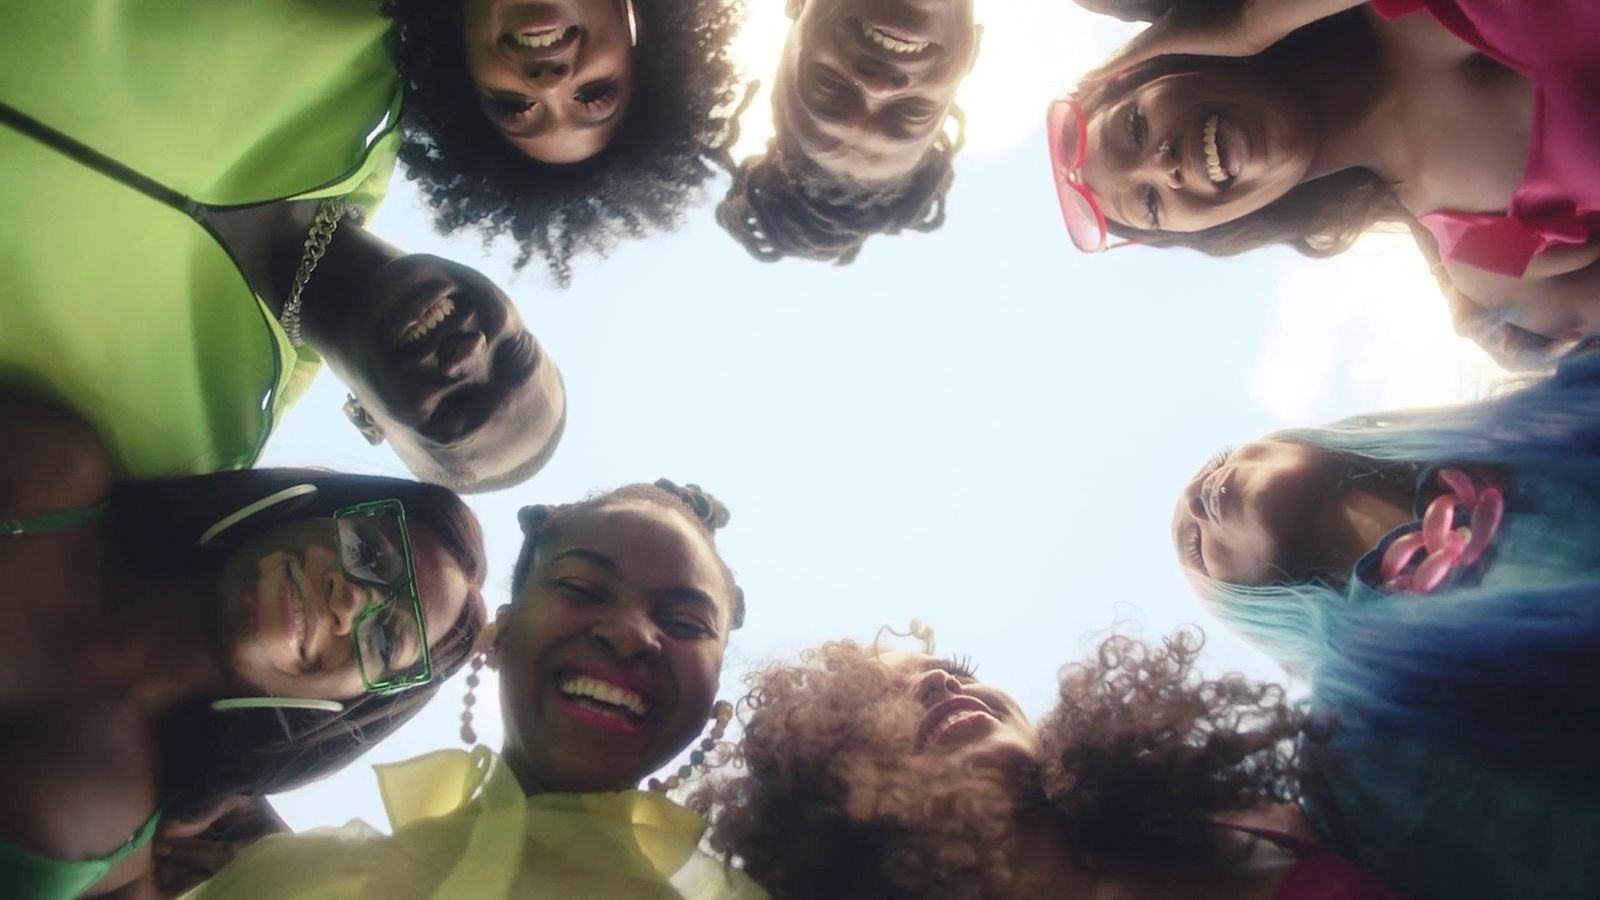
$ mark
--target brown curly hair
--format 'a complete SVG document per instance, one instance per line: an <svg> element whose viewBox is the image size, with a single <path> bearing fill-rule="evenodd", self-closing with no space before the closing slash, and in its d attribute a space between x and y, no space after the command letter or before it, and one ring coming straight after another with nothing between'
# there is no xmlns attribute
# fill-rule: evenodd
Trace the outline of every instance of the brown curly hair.
<svg viewBox="0 0 1600 900"><path fill-rule="evenodd" d="M1311 258L1327 258L1346 251L1363 233L1378 228L1405 229L1413 220L1385 179L1367 168L1354 167L1301 183L1262 208L1234 220L1195 232L1140 229L1108 219L1107 228L1112 234L1150 246L1185 247L1223 258L1270 245L1286 245ZM1357 9L1305 26L1253 58L1235 59L1175 55L1159 57L1114 75L1092 74L1075 92L1088 116L1117 102L1137 88L1165 75L1226 67L1246 67L1262 78L1277 78L1286 60L1302 55L1321 44L1355 41L1360 46L1371 40L1370 29Z"/></svg>
<svg viewBox="0 0 1600 900"><path fill-rule="evenodd" d="M697 788L689 804L711 820L710 843L778 898L975 898L1002 895L1026 875L1011 866L1020 846L1019 815L1041 818L1056 829L1074 862L1091 869L1144 864L1220 864L1236 853L1211 823L1211 816L1299 799L1300 772L1295 742L1306 722L1286 701L1281 687L1232 676L1206 681L1192 667L1202 642L1195 632L1180 631L1154 646L1121 636L1103 640L1093 658L1062 670L1059 706L1041 723L1043 750L1038 766L1021 780L989 769L957 769L939 776L906 767L924 710L872 649L841 640L804 653L799 664L772 665L747 676L750 692L741 704L744 732L732 762L736 769Z"/></svg>

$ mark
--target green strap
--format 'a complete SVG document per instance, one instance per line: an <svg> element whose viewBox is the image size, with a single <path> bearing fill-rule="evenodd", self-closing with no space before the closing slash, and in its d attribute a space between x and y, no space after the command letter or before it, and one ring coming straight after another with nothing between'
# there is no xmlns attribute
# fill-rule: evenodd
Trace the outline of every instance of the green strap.
<svg viewBox="0 0 1600 900"><path fill-rule="evenodd" d="M11 536L25 534L34 534L79 528L92 523L100 518L108 508L106 502L95 505L48 512L20 519L0 519L0 536Z"/></svg>

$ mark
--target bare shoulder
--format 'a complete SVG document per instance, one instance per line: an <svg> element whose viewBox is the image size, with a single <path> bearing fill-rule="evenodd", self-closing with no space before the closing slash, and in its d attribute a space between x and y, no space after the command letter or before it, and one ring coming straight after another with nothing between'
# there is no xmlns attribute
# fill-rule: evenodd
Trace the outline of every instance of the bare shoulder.
<svg viewBox="0 0 1600 900"><path fill-rule="evenodd" d="M1449 31L1426 9L1392 19L1382 17L1369 6L1363 11L1367 19L1382 40L1406 51L1413 56L1448 62L1463 62L1481 56L1478 50Z"/></svg>
<svg viewBox="0 0 1600 900"><path fill-rule="evenodd" d="M0 517L13 518L96 503L106 499L112 479L111 463L103 445L91 428L75 415L59 407L0 390L0 482Z"/></svg>

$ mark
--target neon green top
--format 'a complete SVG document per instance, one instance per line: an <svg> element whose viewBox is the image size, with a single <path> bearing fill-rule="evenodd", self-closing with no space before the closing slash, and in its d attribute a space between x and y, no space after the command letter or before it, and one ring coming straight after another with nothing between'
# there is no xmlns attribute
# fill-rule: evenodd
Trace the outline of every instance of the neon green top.
<svg viewBox="0 0 1600 900"><path fill-rule="evenodd" d="M508 900L512 898L606 898L612 900L765 900L766 894L738 869L728 869L696 848L707 825L699 816L659 794L633 790L610 793L526 795L498 755L481 746L471 751L445 750L377 768L381 794L394 831L387 837L357 819L340 828L264 837L186 900L424 900Z"/></svg>
<svg viewBox="0 0 1600 900"><path fill-rule="evenodd" d="M330 0L252 0L248 4L173 0L54 0L48 3L0 3L0 224L0 383L66 406L85 418L105 441L119 475L139 479L251 466L280 414L305 387L320 361L313 352L295 352L205 222L208 208L344 194L371 209L384 193L398 146L399 84L382 44L388 24L369 2Z"/></svg>
<svg viewBox="0 0 1600 900"><path fill-rule="evenodd" d="M130 855L146 844L154 834L161 818L159 809L122 845L110 853L98 858L86 860L61 860L34 854L0 838L0 883L5 886L6 896L39 900L73 900L101 879Z"/></svg>

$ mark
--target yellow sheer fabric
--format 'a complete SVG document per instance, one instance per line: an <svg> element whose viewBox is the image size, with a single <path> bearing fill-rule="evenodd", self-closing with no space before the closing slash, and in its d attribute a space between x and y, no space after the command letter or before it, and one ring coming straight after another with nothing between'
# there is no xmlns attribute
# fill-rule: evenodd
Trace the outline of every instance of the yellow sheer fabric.
<svg viewBox="0 0 1600 900"><path fill-rule="evenodd" d="M526 797L497 754L480 746L472 751L448 750L377 768L380 790L395 833L386 837L358 819L340 828L271 837L259 842L191 896L191 900L226 898L278 898L294 900L509 898L514 897L725 900L758 900L767 896L740 872L728 870L696 848L706 824L699 816L659 795L634 790L601 794L549 794Z"/></svg>

